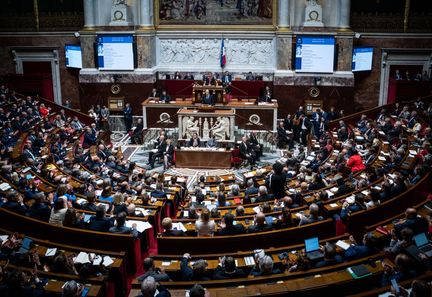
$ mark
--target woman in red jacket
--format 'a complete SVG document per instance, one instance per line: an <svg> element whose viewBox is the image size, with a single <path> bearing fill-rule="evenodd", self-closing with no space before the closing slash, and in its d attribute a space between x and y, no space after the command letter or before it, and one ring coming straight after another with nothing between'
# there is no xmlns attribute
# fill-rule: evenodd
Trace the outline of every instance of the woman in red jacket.
<svg viewBox="0 0 432 297"><path fill-rule="evenodd" d="M353 151L352 156L348 159L346 164L348 168L350 168L352 173L365 169L365 165L363 163L362 157L357 153L359 152L355 149L353 149Z"/></svg>

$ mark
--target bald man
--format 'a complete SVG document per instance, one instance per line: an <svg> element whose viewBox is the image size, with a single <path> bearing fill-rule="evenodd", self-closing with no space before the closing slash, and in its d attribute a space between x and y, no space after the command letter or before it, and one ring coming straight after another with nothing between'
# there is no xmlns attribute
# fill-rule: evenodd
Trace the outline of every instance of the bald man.
<svg viewBox="0 0 432 297"><path fill-rule="evenodd" d="M428 223L426 219L419 215L418 214L416 209L412 208L407 208L405 212L405 219L400 220L394 225L394 229L397 237L401 240L401 231L405 228L409 228L413 230L414 234L418 234L423 232L427 233L428 231Z"/></svg>
<svg viewBox="0 0 432 297"><path fill-rule="evenodd" d="M254 225L250 226L247 231L249 233L255 233L269 231L272 229L272 225L267 223L266 221L265 214L262 212L261 212L256 215Z"/></svg>

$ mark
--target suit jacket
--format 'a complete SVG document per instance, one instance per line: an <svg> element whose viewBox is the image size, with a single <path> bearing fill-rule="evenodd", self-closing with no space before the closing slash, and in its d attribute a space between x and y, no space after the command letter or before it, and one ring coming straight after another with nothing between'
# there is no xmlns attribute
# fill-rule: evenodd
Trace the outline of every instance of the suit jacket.
<svg viewBox="0 0 432 297"><path fill-rule="evenodd" d="M242 142L239 147L241 157L244 158L246 158L246 155L249 154L249 150L247 144L243 142Z"/></svg>
<svg viewBox="0 0 432 297"><path fill-rule="evenodd" d="M168 151L167 148L167 147L165 144L165 149L161 152L165 155L172 156L174 153L174 147L171 143L168 147Z"/></svg>
<svg viewBox="0 0 432 297"><path fill-rule="evenodd" d="M281 127L278 127L277 130L278 137L279 141L287 141L288 139L288 137L285 129Z"/></svg>
<svg viewBox="0 0 432 297"><path fill-rule="evenodd" d="M169 103L171 101L171 97L168 95L161 95L160 97L160 101L162 101L166 103Z"/></svg>
<svg viewBox="0 0 432 297"><path fill-rule="evenodd" d="M96 216L92 216L90 219L88 226L88 229L95 231L106 232L108 232L110 228L111 227L112 227L114 222L114 218L110 218L106 217L102 218L96 218Z"/></svg>
<svg viewBox="0 0 432 297"><path fill-rule="evenodd" d="M188 143L188 146L191 147L193 146L194 139L192 138L191 138ZM198 147L202 146L201 145L201 142L199 138L197 138Z"/></svg>
<svg viewBox="0 0 432 297"><path fill-rule="evenodd" d="M132 116L133 112L131 107L127 107L129 108L125 108L123 112L125 118L132 120Z"/></svg>
<svg viewBox="0 0 432 297"><path fill-rule="evenodd" d="M218 233L218 235L222 236L227 235L234 235L241 234L245 233L245 229L243 225L241 224L236 224L238 225L234 225L220 229L220 230Z"/></svg>
<svg viewBox="0 0 432 297"><path fill-rule="evenodd" d="M247 233L255 233L269 231L272 229L272 226L268 224L265 224L261 225L254 225L250 226L247 230Z"/></svg>
<svg viewBox="0 0 432 297"><path fill-rule="evenodd" d="M213 95L211 94L207 94L203 95L202 99L202 103L205 104L209 104L209 105L213 104Z"/></svg>

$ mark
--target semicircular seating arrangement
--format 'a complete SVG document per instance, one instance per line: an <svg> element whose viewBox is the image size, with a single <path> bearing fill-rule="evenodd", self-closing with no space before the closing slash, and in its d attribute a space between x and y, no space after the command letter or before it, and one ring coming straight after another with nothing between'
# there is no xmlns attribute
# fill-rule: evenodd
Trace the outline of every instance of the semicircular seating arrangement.
<svg viewBox="0 0 432 297"><path fill-rule="evenodd" d="M408 285L412 279L432 280L429 255L419 249L414 239L423 235L430 238L430 214L432 210L430 176L432 136L427 116L408 102L402 112L390 105L353 114L329 123L326 132L318 139L313 139L306 149L299 147L282 153L277 163L247 171L243 168L212 174L181 175L172 170L161 173L151 172L128 160L110 138L89 116L42 99L37 100L11 92L0 102L1 146L0 206L1 274L14 273L20 268L31 280L27 290L53 296L60 294L64 282L74 280L85 285L87 296L138 296L142 280L151 275L159 282L161 291L168 289L175 297L199 282L213 296L314 296L325 294L336 296L372 296L389 290L391 278ZM412 126L412 116L418 125Z"/></svg>

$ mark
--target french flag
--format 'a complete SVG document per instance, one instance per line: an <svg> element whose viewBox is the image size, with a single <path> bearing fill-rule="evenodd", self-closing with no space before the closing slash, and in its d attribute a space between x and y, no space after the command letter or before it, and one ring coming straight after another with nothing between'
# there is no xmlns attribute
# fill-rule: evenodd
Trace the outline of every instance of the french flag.
<svg viewBox="0 0 432 297"><path fill-rule="evenodd" d="M224 67L226 64L226 53L224 43L224 39L222 39L221 47L220 62L221 68L225 68Z"/></svg>

